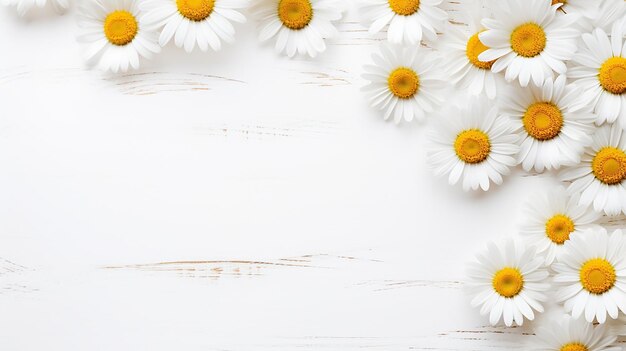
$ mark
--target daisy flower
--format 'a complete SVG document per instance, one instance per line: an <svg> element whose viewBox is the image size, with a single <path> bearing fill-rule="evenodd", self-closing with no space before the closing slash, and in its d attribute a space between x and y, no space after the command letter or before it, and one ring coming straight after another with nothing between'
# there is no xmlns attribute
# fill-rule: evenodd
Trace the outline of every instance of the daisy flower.
<svg viewBox="0 0 626 351"><path fill-rule="evenodd" d="M479 34L480 41L489 48L479 55L479 59L486 62L496 60L492 67L493 72L500 72L506 69L505 78L510 81L518 79L522 86L527 86L531 78L536 85L540 85L548 78L553 78L553 71L562 74L566 72L566 66L564 62L572 58L577 49L576 40L581 34L570 26L579 17L563 14L556 16L557 6L551 6L551 1L541 0L508 0L492 2L493 19L485 18L482 23L487 29Z"/></svg>
<svg viewBox="0 0 626 351"><path fill-rule="evenodd" d="M333 36L338 32L333 23L342 18L342 7L340 2L336 0L260 0L256 3L254 11L260 22L259 40L265 41L276 36L275 50L279 53L285 52L291 58L297 53L301 55L308 54L311 58L326 50L325 39Z"/></svg>
<svg viewBox="0 0 626 351"><path fill-rule="evenodd" d="M577 319L584 313L585 319L591 323L595 319L600 323L605 323L607 314L613 319L618 318L619 310L626 314L626 239L620 229L610 234L603 228L586 232L582 235L572 236L565 244L564 249L557 262L551 265L555 272L554 282L560 285L556 293L557 302L564 302L566 310L572 313L573 317Z"/></svg>
<svg viewBox="0 0 626 351"><path fill-rule="evenodd" d="M362 6L363 12L363 16L369 23L369 34L379 33L388 23L387 37L390 42L396 44L400 44L419 45L423 38L431 42L435 41L437 37L437 32L443 29L448 18L447 14L441 7L443 0L363 0Z"/></svg>
<svg viewBox="0 0 626 351"><path fill-rule="evenodd" d="M450 106L438 122L437 129L430 134L431 143L428 153L428 160L437 176L448 175L449 184L454 185L463 177L463 187L465 191L479 189L488 190L491 182L500 185L503 180L502 176L509 174L510 168L516 164L514 156L518 153L520 147L516 144L519 137L513 132L513 128L509 119L498 115L498 111L496 107L489 108L487 102L480 99L474 99L469 102L468 106L462 109Z"/></svg>
<svg viewBox="0 0 626 351"><path fill-rule="evenodd" d="M78 38L79 42L83 43L86 48L84 57L89 65L97 65L101 70L122 71L127 71L130 66L136 70L139 66L139 57L151 58L153 54L160 52L160 48L156 42L157 34L152 30L146 29L140 19L143 14L138 8L139 0L92 0L83 1L78 11L78 24L82 31Z"/></svg>
<svg viewBox="0 0 626 351"><path fill-rule="evenodd" d="M463 22L467 24L467 27L449 26L446 32L441 50L445 61L445 65L451 77L451 81L461 89L467 91L472 95L479 95L484 91L491 100L496 97L496 80L498 75L490 71L494 61L479 61L478 56L488 48L479 40L478 35L484 28L481 23L482 18L488 17L488 13L480 3L472 2L462 2L459 6L459 12L463 18Z"/></svg>
<svg viewBox="0 0 626 351"><path fill-rule="evenodd" d="M622 29L621 21L613 25L611 39L600 27L591 33L582 34L583 43L581 43L580 50L573 58L574 65L567 72L567 77L573 79L575 84L585 91L590 93L591 100L590 105L594 107L597 117L596 123L601 124L605 122L614 123L619 117L623 126L626 127L626 53L622 48Z"/></svg>
<svg viewBox="0 0 626 351"><path fill-rule="evenodd" d="M64 12L69 6L69 0L5 0L0 2L7 6L15 6L19 15L23 16L31 9L36 6L40 8L44 7L47 3L51 3L54 9L59 13Z"/></svg>
<svg viewBox="0 0 626 351"><path fill-rule="evenodd" d="M608 215L617 215L621 212L626 213L626 133L617 125L605 125L597 130L593 137L593 141L590 147L586 149L580 163L563 171L561 175L562 180L572 182L568 188L570 194L581 193L580 204L589 206L592 202L596 211L603 211Z"/></svg>
<svg viewBox="0 0 626 351"><path fill-rule="evenodd" d="M518 162L522 164L524 170L529 171L533 168L538 172L542 172L546 169L558 169L562 165L572 165L578 163L584 150L592 141L590 136L595 130L594 122L596 117L584 99L580 98L583 92L571 86L566 86L566 77L561 75L554 82L548 78L539 88L532 85L525 88L512 89L505 91L501 100L503 114L510 116L520 135L521 150L518 156Z"/></svg>
<svg viewBox="0 0 626 351"><path fill-rule="evenodd" d="M384 119L388 120L393 114L394 122L399 123L403 119L408 122L414 119L423 120L426 113L430 113L443 102L445 82L438 72L438 57L435 52L429 49L417 46L409 48L382 45L380 54L372 54L374 65L365 65L363 78L371 82L363 89L370 99L372 106L384 111Z"/></svg>
<svg viewBox="0 0 626 351"><path fill-rule="evenodd" d="M470 303L474 307L480 306L481 315L489 314L489 322L495 326L502 318L506 326L510 326L514 323L521 326L525 319L533 320L535 316L534 311L543 312L542 302L546 300L545 292L549 289L550 285L542 282L548 278L549 273L543 266L544 258L535 255L535 249L526 247L509 239L502 247L490 242L486 251L477 255L477 262L470 263L468 270L470 280L469 286L474 296Z"/></svg>
<svg viewBox="0 0 626 351"><path fill-rule="evenodd" d="M587 16L588 20L582 23L585 31L590 32L596 28L600 28L606 32L610 32L614 23L626 16L626 2L623 0L600 0L592 2L584 0L567 0L567 2L571 2L582 3L578 6L594 7L592 8L587 8L588 14Z"/></svg>
<svg viewBox="0 0 626 351"><path fill-rule="evenodd" d="M564 316L560 319L544 324L542 327L536 328L536 336L533 341L533 345L530 349L534 351L619 351L623 349L616 345L617 337L614 333L614 330L606 325L601 325L595 326L582 319L575 320L569 316Z"/></svg>
<svg viewBox="0 0 626 351"><path fill-rule="evenodd" d="M599 228L595 222L602 216L598 213L590 210L588 206L579 205L579 195L569 196L563 187L558 187L545 193L538 194L530 198L525 207L525 218L520 229L520 234L527 239L529 243L536 246L538 254L545 255L547 265L552 264L561 253L565 242L573 235L579 235L586 230Z"/></svg>
<svg viewBox="0 0 626 351"><path fill-rule="evenodd" d="M165 46L173 37L176 47L184 48L186 52L192 52L197 44L200 50L207 51L209 47L215 51L221 50L222 41L229 43L234 42L235 30L231 22L245 23L246 19L238 10L247 6L247 0L142 0L142 10L146 11L145 22L151 28L161 30L158 40L160 45Z"/></svg>

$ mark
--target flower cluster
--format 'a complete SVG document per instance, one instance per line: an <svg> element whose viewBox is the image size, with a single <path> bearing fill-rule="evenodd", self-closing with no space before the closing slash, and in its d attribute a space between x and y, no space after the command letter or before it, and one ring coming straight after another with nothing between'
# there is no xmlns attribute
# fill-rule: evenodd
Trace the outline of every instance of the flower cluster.
<svg viewBox="0 0 626 351"><path fill-rule="evenodd" d="M488 316L491 324L521 325L543 311L548 299L560 303L568 314L535 336L533 349L571 351L616 350L617 329L606 321L622 321L626 313L626 234L619 229L611 231L600 225L604 217L626 214L626 21L626 3L622 0L566 0L473 0L460 1L459 11L466 26L452 25L448 20L443 0L366 0L363 9L372 33L387 29L387 40L364 68L363 78L369 82L363 89L374 108L380 109L383 118L409 122L435 115L434 127L429 134L428 160L436 175L446 176L451 185L461 182L464 190L488 190L517 167L526 172L560 171L558 176L567 188L559 187L529 202L526 219L517 237L490 244L469 267L471 304ZM443 104L451 96L453 102Z"/></svg>
<svg viewBox="0 0 626 351"><path fill-rule="evenodd" d="M526 211L527 216L518 237L489 245L469 267L471 302L492 324L519 325L543 312L548 299L561 303L568 314L537 334L531 348L539 350L583 351L596 350L622 350L616 344L618 329L604 323L626 315L626 235L620 229L610 232L598 224L604 216L626 214L626 47L626 3L622 0L585 1L513 0L461 1L459 11L466 26L453 26L446 22L445 2L438 0L368 0L366 9L371 21L370 32L377 32L387 26L388 41L364 68L363 78L370 82L364 87L373 107L380 109L385 120L393 117L394 122L421 120L432 114L436 115L435 127L430 132L428 159L436 175L447 176L450 184L461 182L465 190L489 190L491 184L500 184L516 165L525 171L560 170L560 179L568 185L532 199ZM448 95L461 103L442 104Z"/></svg>
<svg viewBox="0 0 626 351"><path fill-rule="evenodd" d="M221 49L223 43L234 43L235 31L233 24L247 22L242 11L250 6L259 23L259 40L264 41L276 37L275 50L292 57L298 54L313 57L326 50L326 40L337 32L334 23L342 17L343 11L340 0L256 0L252 5L246 0L85 0L80 3L77 17L81 33L77 39L83 44L85 60L91 66L115 72L139 68L141 58L149 59L171 41L178 47L190 52L197 48L203 51ZM60 13L68 8L70 0L0 0L8 5L15 5L22 16L35 5L42 7L49 1Z"/></svg>

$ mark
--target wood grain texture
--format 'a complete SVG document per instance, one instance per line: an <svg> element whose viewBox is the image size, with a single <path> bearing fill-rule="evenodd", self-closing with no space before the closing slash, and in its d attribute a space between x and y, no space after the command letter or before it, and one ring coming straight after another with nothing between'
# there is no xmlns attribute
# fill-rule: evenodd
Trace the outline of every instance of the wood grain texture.
<svg viewBox="0 0 626 351"><path fill-rule="evenodd" d="M370 36L351 5L350 13L338 24L339 36L329 41L328 51L315 60L277 57L270 46L257 43L254 23L237 26L237 42L219 52L186 54L172 46L137 72L114 75L84 68L74 36L74 8L66 16L36 15L20 20L8 9L0 9L2 53L0 63L0 348L13 351L66 350L232 350L524 350L533 329L492 327L469 306L464 287L464 265L486 241L516 233L520 209L528 194L558 185L554 173L528 174L517 168L502 186L487 193L465 193L432 176L425 162L425 132L429 123L397 126L383 122L379 112L370 109L361 93L361 68L385 38L385 32ZM611 227L624 227L624 218L606 220ZM460 22L452 0L448 5L453 22Z"/></svg>

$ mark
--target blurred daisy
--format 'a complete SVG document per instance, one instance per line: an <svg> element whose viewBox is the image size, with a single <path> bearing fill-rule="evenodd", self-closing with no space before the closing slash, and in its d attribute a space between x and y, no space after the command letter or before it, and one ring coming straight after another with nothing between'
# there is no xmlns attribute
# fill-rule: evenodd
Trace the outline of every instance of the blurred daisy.
<svg viewBox="0 0 626 351"><path fill-rule="evenodd" d="M535 316L534 311L543 312L542 302L546 300L545 292L549 289L550 285L543 282L548 278L549 273L543 266L544 258L536 255L534 248L527 248L509 239L502 248L493 243L489 243L486 251L477 255L477 261L469 264L468 272L470 280L469 285L474 297L471 302L472 307L480 307L481 315L489 314L489 321L494 326L502 319L507 327L514 323L522 326L524 319L533 320Z"/></svg>
<svg viewBox="0 0 626 351"><path fill-rule="evenodd" d="M98 66L101 70L122 71L127 71L130 66L136 70L139 66L139 57L150 58L156 53L160 52L160 48L156 42L157 34L152 30L146 29L140 19L142 13L138 8L139 0L94 0L92 1L83 1L78 11L78 24L82 31L77 40L86 46L85 57L88 64Z"/></svg>
<svg viewBox="0 0 626 351"><path fill-rule="evenodd" d="M363 78L370 82L363 89L371 101L372 106L385 111L383 116L386 121L393 115L394 121L398 124L401 120L410 121L414 119L423 120L426 113L430 113L443 102L446 83L438 72L438 57L432 50L417 46L409 48L404 48L382 45L380 54L372 54L374 65L365 65Z"/></svg>
<svg viewBox="0 0 626 351"><path fill-rule="evenodd" d="M176 47L184 48L186 52L192 52L197 44L199 50L206 51L210 48L216 51L221 49L222 41L229 43L234 42L235 30L231 22L245 23L246 19L238 10L246 7L247 0L142 0L142 10L146 11L145 22L151 28L160 29L159 44L164 47L173 37Z"/></svg>
<svg viewBox="0 0 626 351"><path fill-rule="evenodd" d="M556 296L557 302L565 302L565 308L576 320L584 313L585 319L591 323L595 319L600 323L605 323L607 314L614 319L618 318L619 310L626 314L626 239L620 229L610 234L603 228L586 232L582 235L572 236L566 243L558 262L552 265L555 272L554 282L561 286L558 290Z"/></svg>
<svg viewBox="0 0 626 351"><path fill-rule="evenodd" d="M540 85L548 78L553 78L553 71L562 74L566 72L566 66L564 61L571 59L577 49L576 40L581 34L570 26L578 17L564 14L556 16L557 6L551 6L551 2L544 0L510 0L492 2L493 19L487 18L482 21L487 30L479 34L479 39L489 48L477 57L482 61L487 61L497 60L492 67L493 72L499 72L506 69L505 78L510 81L518 79L522 86L527 86L531 78L536 85Z"/></svg>
<svg viewBox="0 0 626 351"><path fill-rule="evenodd" d="M452 82L461 89L467 91L472 95L479 95L484 91L491 100L496 97L496 80L498 75L490 71L494 61L482 62L477 57L488 48L479 40L478 35L484 28L480 23L483 18L488 17L488 11L477 2L462 2L459 6L459 13L467 27L451 26L446 30L441 52Z"/></svg>
<svg viewBox="0 0 626 351"><path fill-rule="evenodd" d="M603 211L608 215L617 215L621 212L626 213L626 133L617 125L605 125L597 130L593 137L593 141L590 147L586 149L580 164L564 170L561 175L562 180L572 182L568 189L569 194L581 193L580 204L585 205L593 204L595 211Z"/></svg>
<svg viewBox="0 0 626 351"><path fill-rule="evenodd" d="M616 345L617 337L614 333L613 329L606 325L601 325L595 326L582 319L575 320L569 316L565 316L561 318L547 323L536 329L536 336L533 341L534 346L529 349L536 351L619 351L623 349Z"/></svg>
<svg viewBox="0 0 626 351"><path fill-rule="evenodd" d="M47 3L51 3L54 9L59 13L64 12L69 6L69 0L5 0L0 2L2 4L8 6L15 6L19 15L23 16L31 9L36 6L40 8L44 7Z"/></svg>
<svg viewBox="0 0 626 351"><path fill-rule="evenodd" d="M256 3L254 11L260 22L259 40L265 41L273 37L277 37L275 47L277 52L281 53L285 52L291 58L297 53L301 55L308 54L311 58L326 50L325 39L334 36L337 32L333 22L339 20L342 16L342 7L340 2L336 0L260 0Z"/></svg>
<svg viewBox="0 0 626 351"><path fill-rule="evenodd" d="M533 168L538 172L542 172L546 169L557 169L562 165L572 165L578 163L584 150L592 142L591 135L595 130L594 122L596 118L587 104L585 99L581 99L582 91L571 86L566 86L566 78L562 74L554 82L548 78L540 87L531 86L524 88L510 89L504 92L501 101L503 107L502 113L511 117L520 134L521 150L518 156L518 162L523 165L524 170L529 171Z"/></svg>
<svg viewBox="0 0 626 351"><path fill-rule="evenodd" d="M576 4L580 3L581 10L584 11L586 6L587 13L586 20L581 23L586 32L590 32L596 28L600 28L606 32L610 32L612 29L612 25L626 16L626 2L623 0L600 0L591 2L586 0L567 0L567 2L576 2Z"/></svg>
<svg viewBox="0 0 626 351"><path fill-rule="evenodd" d="M562 252L565 242L574 234L578 235L588 229L597 229L598 225L594 223L602 216L598 213L590 210L588 206L579 205L579 195L569 196L563 187L557 187L544 193L538 194L530 198L525 207L525 217L519 232L528 240L529 245L536 245L537 253L545 255L547 265L551 264Z"/></svg>
<svg viewBox="0 0 626 351"><path fill-rule="evenodd" d="M568 78L575 79L574 83L589 94L592 99L590 103L597 115L596 123L601 124L605 122L613 123L619 118L624 127L626 127L626 52L622 53L622 29L621 22L613 25L611 38L601 29L595 29L592 34L586 33L582 35L583 43L581 43L580 50L573 58L574 65L567 72Z"/></svg>
<svg viewBox="0 0 626 351"><path fill-rule="evenodd" d="M441 7L443 0L363 0L363 16L369 23L369 34L379 33L388 23L387 37L390 42L396 44L401 44L418 45L423 38L434 43L437 37L437 32L443 29L448 17L447 14Z"/></svg>
<svg viewBox="0 0 626 351"><path fill-rule="evenodd" d="M497 107L489 107L489 104L481 99L473 99L464 110L451 106L444 111L445 118L440 118L437 125L437 129L430 133L431 144L428 151L428 160L437 176L448 175L449 184L454 185L462 178L464 191L480 189L486 191L490 188L490 182L500 185L503 180L502 176L509 174L510 170L515 164L515 156L519 150L517 143L518 137L513 131L512 125L509 119L498 115Z"/></svg>

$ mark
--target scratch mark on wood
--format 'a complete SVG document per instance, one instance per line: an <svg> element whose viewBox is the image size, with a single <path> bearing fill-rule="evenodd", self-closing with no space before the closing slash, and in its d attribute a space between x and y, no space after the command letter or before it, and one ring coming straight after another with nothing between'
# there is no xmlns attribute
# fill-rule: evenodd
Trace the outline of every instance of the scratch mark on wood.
<svg viewBox="0 0 626 351"><path fill-rule="evenodd" d="M441 289L462 289L463 283L459 281L447 281L425 280L415 279L413 280L374 280L362 282L357 284L359 286L367 286L372 287L373 291L382 291L407 288L423 287Z"/></svg>
<svg viewBox="0 0 626 351"><path fill-rule="evenodd" d="M215 75L196 73L180 73L158 72L150 72L134 73L115 76L110 76L102 79L115 85L123 94L132 95L152 95L167 92L200 92L212 90L212 86L216 85L219 82L223 82L239 84L245 84L246 82L236 79Z"/></svg>
<svg viewBox="0 0 626 351"><path fill-rule="evenodd" d="M22 275L27 272L32 270L31 269L13 262L4 258L0 257L0 279L0 295L9 293L20 292L32 292L38 290L22 282Z"/></svg>
<svg viewBox="0 0 626 351"><path fill-rule="evenodd" d="M263 125L243 123L235 125L231 124L217 124L203 125L194 127L194 131L200 135L220 136L225 138L236 137L242 138L248 140L262 140L272 138L282 138L301 137L311 139L322 139L328 136L335 134L341 130L337 122L333 121L309 120L288 120L284 121L266 121Z"/></svg>
<svg viewBox="0 0 626 351"><path fill-rule="evenodd" d="M342 261L382 262L377 260L365 259L361 259L357 257L326 254L312 254L300 256L281 258L273 260L184 260L139 264L117 265L110 265L101 267L101 269L112 270L135 270L145 272L158 272L173 273L182 277L208 278L215 279L229 276L234 277L245 277L260 276L266 274L269 270L284 269L337 269L342 265Z"/></svg>

